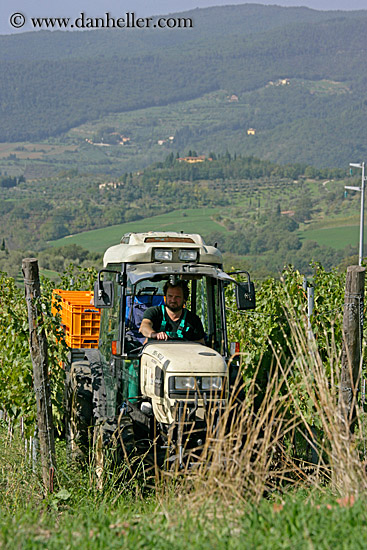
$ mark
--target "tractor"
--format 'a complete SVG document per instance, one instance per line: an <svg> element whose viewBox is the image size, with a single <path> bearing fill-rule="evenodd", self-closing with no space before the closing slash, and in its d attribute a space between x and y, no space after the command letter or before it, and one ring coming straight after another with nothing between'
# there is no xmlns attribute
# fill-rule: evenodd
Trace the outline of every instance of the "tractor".
<svg viewBox="0 0 367 550"><path fill-rule="evenodd" d="M98 455L107 446L113 447L120 460L128 459L134 454L148 456L154 451L155 459L160 466L177 463L181 468L190 449L199 449L206 441L209 416L212 425L218 423L228 404L229 394L239 369L238 360L233 360L234 349L227 339L225 289L230 284L235 285L237 310L255 309L255 288L247 272L226 273L223 269L222 255L216 246L207 246L199 234L159 232L125 234L119 244L111 247L104 254L103 264L94 287L93 306L101 311L98 349L78 347L70 350L66 367L66 431L72 453L76 456L85 456L93 440ZM182 338L163 341L146 338L139 332L140 323L146 309L152 306L164 306L164 284L168 281L172 284L184 280L189 291L186 307L200 318L205 332L205 344L186 340ZM239 282L230 275L245 273L245 281Z"/></svg>

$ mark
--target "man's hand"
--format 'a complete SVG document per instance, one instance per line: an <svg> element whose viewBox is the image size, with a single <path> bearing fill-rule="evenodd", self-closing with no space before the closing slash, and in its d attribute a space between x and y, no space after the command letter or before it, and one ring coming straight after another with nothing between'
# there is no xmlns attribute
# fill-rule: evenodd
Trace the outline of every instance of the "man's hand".
<svg viewBox="0 0 367 550"><path fill-rule="evenodd" d="M155 332L153 329L153 324L151 320L147 319L143 319L141 325L140 330L141 334L147 338L160 340L163 341L167 341L169 337L168 336L165 332Z"/></svg>
<svg viewBox="0 0 367 550"><path fill-rule="evenodd" d="M167 341L168 339L168 335L164 332L152 332L150 336L150 338Z"/></svg>

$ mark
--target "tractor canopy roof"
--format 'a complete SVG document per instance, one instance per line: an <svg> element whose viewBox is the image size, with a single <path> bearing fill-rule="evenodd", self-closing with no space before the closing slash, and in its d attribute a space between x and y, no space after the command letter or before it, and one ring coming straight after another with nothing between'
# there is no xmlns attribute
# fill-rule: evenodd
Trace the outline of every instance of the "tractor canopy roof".
<svg viewBox="0 0 367 550"><path fill-rule="evenodd" d="M168 266L173 263L195 265L201 264L221 266L223 262L221 253L215 246L207 246L200 235L194 234L171 232L147 232L145 233L129 233L124 235L119 244L111 247L105 252L103 262L105 268L110 264L126 263L133 264L147 263L164 264Z"/></svg>

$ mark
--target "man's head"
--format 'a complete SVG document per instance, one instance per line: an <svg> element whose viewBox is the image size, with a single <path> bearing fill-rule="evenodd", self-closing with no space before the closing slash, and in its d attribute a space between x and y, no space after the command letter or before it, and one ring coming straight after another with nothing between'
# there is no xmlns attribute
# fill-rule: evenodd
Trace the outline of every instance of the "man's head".
<svg viewBox="0 0 367 550"><path fill-rule="evenodd" d="M183 309L184 304L187 300L189 295L188 287L186 282L180 280L174 285L167 281L164 286L164 293L166 300L166 307L175 313Z"/></svg>

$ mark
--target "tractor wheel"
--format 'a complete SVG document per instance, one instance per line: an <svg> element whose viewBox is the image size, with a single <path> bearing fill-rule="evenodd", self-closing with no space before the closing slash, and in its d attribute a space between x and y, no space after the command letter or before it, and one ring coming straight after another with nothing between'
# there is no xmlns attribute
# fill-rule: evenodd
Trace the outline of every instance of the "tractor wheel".
<svg viewBox="0 0 367 550"><path fill-rule="evenodd" d="M132 419L129 416L120 414L119 417L100 418L96 421L94 429L94 444L97 484L100 489L103 485L103 480L108 470L113 470L117 467L125 464L132 475L132 458L135 448L135 442Z"/></svg>
<svg viewBox="0 0 367 550"><path fill-rule="evenodd" d="M72 363L70 370L67 374L65 388L66 434L69 452L73 459L87 458L88 454L90 435L90 428L92 424L93 412L91 371L88 362Z"/></svg>

